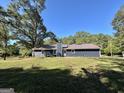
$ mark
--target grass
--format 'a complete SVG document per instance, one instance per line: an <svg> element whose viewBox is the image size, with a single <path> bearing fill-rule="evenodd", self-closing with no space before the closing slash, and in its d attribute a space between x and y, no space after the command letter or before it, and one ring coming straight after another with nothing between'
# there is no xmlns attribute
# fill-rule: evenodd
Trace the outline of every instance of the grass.
<svg viewBox="0 0 124 93"><path fill-rule="evenodd" d="M54 58L10 58L5 61L4 62L1 58L0 61L0 87L3 88L10 88L10 87L15 89L16 93L124 93L124 59L118 58L77 58L70 58L56 58L52 57Z"/></svg>

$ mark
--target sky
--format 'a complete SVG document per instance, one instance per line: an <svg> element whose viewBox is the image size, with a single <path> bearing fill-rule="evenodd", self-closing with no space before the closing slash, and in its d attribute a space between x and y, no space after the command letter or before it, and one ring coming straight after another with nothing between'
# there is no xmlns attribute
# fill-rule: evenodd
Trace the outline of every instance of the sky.
<svg viewBox="0 0 124 93"><path fill-rule="evenodd" d="M42 12L42 16L44 21L45 26L47 27L48 31L52 31L53 32L59 37L63 37L71 35L73 35L78 31L85 31L94 34L100 33L112 35L115 31L112 29L112 25L111 24L114 17L116 13L123 4L124 6L124 0L46 0L45 6L46 4L46 9ZM9 0L0 0L0 5L4 7L7 7Z"/></svg>

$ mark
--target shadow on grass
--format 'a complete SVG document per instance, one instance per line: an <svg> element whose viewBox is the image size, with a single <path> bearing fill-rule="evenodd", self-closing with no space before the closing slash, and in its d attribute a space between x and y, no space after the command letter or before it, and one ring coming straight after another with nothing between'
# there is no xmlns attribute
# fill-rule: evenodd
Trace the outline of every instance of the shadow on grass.
<svg viewBox="0 0 124 93"><path fill-rule="evenodd" d="M100 67L106 69L111 69L109 68L114 69L120 69L123 73L124 71L124 59L112 58L98 58L100 59L95 59L101 62L110 63L110 65L108 64L102 64L104 65L99 64Z"/></svg>
<svg viewBox="0 0 124 93"><path fill-rule="evenodd" d="M82 73L86 73L86 77L81 76L74 76L70 74L72 72L68 69L63 70L59 69L48 70L46 69L41 69L37 67L29 70L24 70L21 68L13 68L0 70L0 87L3 88L10 88L10 87L15 89L16 93L118 93L118 91L122 91L124 92L123 88L124 80L123 82L124 76L123 78L124 73L115 72L111 71L103 71L98 73L94 73L90 71L87 69L82 68ZM101 76L102 77L107 77L109 80L109 82L105 84L100 81ZM110 88L111 87L113 88Z"/></svg>

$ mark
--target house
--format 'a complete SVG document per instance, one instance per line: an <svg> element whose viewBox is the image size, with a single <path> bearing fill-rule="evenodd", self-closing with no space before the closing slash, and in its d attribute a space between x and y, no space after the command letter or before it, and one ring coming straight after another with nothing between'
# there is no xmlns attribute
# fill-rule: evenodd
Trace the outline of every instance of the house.
<svg viewBox="0 0 124 93"><path fill-rule="evenodd" d="M49 56L61 56L76 57L100 57L101 55L100 47L97 46L93 44L79 44L81 45L75 44L67 45L60 43L53 45L45 45L39 48L33 48L32 51L32 56L38 57Z"/></svg>

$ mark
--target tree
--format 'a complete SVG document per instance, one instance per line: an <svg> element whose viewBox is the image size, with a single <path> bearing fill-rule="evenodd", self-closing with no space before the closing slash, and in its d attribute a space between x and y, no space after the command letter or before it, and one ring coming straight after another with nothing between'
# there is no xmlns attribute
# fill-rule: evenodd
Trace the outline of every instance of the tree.
<svg viewBox="0 0 124 93"><path fill-rule="evenodd" d="M47 37L44 41L44 44L47 45L51 45L52 43L52 45L57 43L56 40L48 38Z"/></svg>
<svg viewBox="0 0 124 93"><path fill-rule="evenodd" d="M79 32L76 32L75 37L78 38L85 38L91 35L90 33L83 31Z"/></svg>
<svg viewBox="0 0 124 93"><path fill-rule="evenodd" d="M1 51L3 55L5 61L6 59L6 58L9 48L8 50L8 45L11 35L10 37L9 27L5 26L7 25L2 23L0 25L0 42L1 40L0 44L1 48L0 46L1 50Z"/></svg>
<svg viewBox="0 0 124 93"><path fill-rule="evenodd" d="M111 36L100 33L101 34L97 34L96 36L97 40L96 39L95 44L101 47L102 51L102 53L105 53L104 49L107 47L108 43L108 41L112 39L112 37Z"/></svg>
<svg viewBox="0 0 124 93"><path fill-rule="evenodd" d="M67 36L69 37L64 37L62 40L63 43L68 44L74 44L76 42L74 37L72 36Z"/></svg>
<svg viewBox="0 0 124 93"><path fill-rule="evenodd" d="M124 51L124 36L123 38L121 34L120 36L115 37L115 42L116 46L120 49L120 52Z"/></svg>
<svg viewBox="0 0 124 93"><path fill-rule="evenodd" d="M49 37L53 39L57 38L56 37L53 32L47 32L47 30L43 23L43 20L41 14L45 7L44 5L45 1L46 0L12 0L7 10L6 11L2 9L2 6L0 9L0 17L1 15L0 22L2 22L8 24L10 24L13 28L13 35L16 40L18 40L18 42L24 46L29 49L36 47L41 47L39 46L43 45L43 39L47 37Z"/></svg>
<svg viewBox="0 0 124 93"><path fill-rule="evenodd" d="M119 47L117 47L115 43L115 39L111 39L110 41L109 39L107 46L104 50L105 54L113 56L114 54L118 54L119 52Z"/></svg>
<svg viewBox="0 0 124 93"><path fill-rule="evenodd" d="M19 56L19 52L20 48L19 48L17 43L12 43L14 44L10 44L8 45L9 53L10 56Z"/></svg>
<svg viewBox="0 0 124 93"><path fill-rule="evenodd" d="M124 51L124 6L122 6L116 14L112 22L113 29L117 31L115 34L116 40L117 38L119 42L118 43L119 47L120 46L121 51Z"/></svg>
<svg viewBox="0 0 124 93"><path fill-rule="evenodd" d="M82 31L80 32L76 32L76 34L74 36L76 40L76 44L89 43L89 38L91 35L91 34L87 32Z"/></svg>

